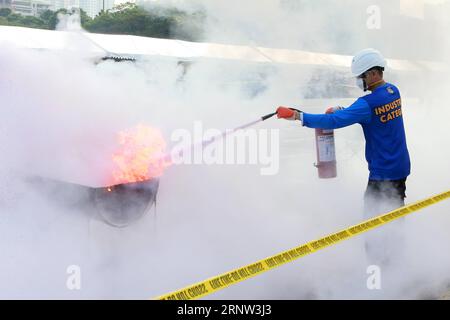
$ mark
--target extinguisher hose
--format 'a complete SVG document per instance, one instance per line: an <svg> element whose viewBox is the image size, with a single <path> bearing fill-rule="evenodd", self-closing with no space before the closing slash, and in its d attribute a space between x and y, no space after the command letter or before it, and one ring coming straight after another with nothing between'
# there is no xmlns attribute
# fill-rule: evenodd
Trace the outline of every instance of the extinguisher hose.
<svg viewBox="0 0 450 320"><path fill-rule="evenodd" d="M238 130L245 129L254 125L262 121L264 121L272 117L278 113L274 112L261 117L257 120L251 122L240 126L233 129L222 132L222 133L208 139L202 141L196 144L200 144L204 147L212 143L220 138L226 138L229 134L233 133ZM166 154L163 158L167 161L171 158L171 154ZM185 149L190 149L191 147L195 145L193 142L190 147ZM302 111L295 109L291 108L291 109L300 112ZM179 154L183 154L184 151L180 151Z"/></svg>

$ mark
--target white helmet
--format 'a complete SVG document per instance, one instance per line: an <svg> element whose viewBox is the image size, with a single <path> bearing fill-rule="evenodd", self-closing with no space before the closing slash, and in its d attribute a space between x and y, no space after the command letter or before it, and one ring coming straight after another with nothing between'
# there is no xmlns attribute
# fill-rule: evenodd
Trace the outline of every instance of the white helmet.
<svg viewBox="0 0 450 320"><path fill-rule="evenodd" d="M351 69L352 73L355 77L359 76L368 70L374 67L380 67L385 68L387 64L386 61L379 51L369 48L361 51L357 53L354 57L352 61Z"/></svg>

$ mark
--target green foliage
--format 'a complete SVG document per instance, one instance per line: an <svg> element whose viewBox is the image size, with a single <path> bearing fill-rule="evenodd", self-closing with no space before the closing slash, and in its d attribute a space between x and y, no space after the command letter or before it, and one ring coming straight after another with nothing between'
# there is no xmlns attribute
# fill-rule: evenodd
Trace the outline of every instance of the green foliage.
<svg viewBox="0 0 450 320"><path fill-rule="evenodd" d="M58 21L57 16L58 13L64 11L65 14L65 9L63 9L61 10L59 10L56 12L49 10L47 10L42 13L41 12L40 19L44 22L48 29L54 30L56 27Z"/></svg>
<svg viewBox="0 0 450 320"><path fill-rule="evenodd" d="M112 10L102 11L93 19L87 15L85 11L80 10L80 17L82 27L90 32L112 34L123 34L162 38L175 38L185 40L198 40L201 35L202 24L204 19L204 15L200 13L188 14L177 9L153 9L149 11L133 3L126 3L115 7ZM58 23L58 15L63 14L72 14L65 9L61 9L55 12L50 10L43 11L39 17L24 16L13 13L8 9L0 9L0 25L19 26L54 30Z"/></svg>
<svg viewBox="0 0 450 320"><path fill-rule="evenodd" d="M9 14L5 15L1 15L0 23L1 25L16 26L28 27L33 28L37 28L46 29L46 26L44 22L40 19L36 17L30 16L23 16L19 14L12 13L10 12ZM4 10L2 13L6 13Z"/></svg>
<svg viewBox="0 0 450 320"><path fill-rule="evenodd" d="M169 38L170 36L171 18L153 14L134 4L124 4L113 11L109 10L103 13L103 11L84 27L89 31L98 33L127 34L163 38Z"/></svg>
<svg viewBox="0 0 450 320"><path fill-rule="evenodd" d="M66 9L60 9L55 12L49 10L47 10L51 12L51 15L49 12L48 16L48 20L46 21L47 23L48 29L53 30L55 30L57 25L59 21L59 15L66 14L68 13Z"/></svg>
<svg viewBox="0 0 450 320"><path fill-rule="evenodd" d="M6 17L12 13L11 9L7 8L0 8L0 17Z"/></svg>
<svg viewBox="0 0 450 320"><path fill-rule="evenodd" d="M88 15L83 9L80 9L79 11L81 23L82 26L84 26L91 22L92 20L93 19L89 16Z"/></svg>

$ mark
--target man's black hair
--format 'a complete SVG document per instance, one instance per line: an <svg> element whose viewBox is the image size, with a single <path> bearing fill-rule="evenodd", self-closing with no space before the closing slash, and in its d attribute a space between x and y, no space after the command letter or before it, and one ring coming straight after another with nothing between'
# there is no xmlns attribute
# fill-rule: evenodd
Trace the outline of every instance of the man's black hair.
<svg viewBox="0 0 450 320"><path fill-rule="evenodd" d="M369 71L374 70L378 71L380 75L383 75L383 73L385 69L386 68L382 67L377 66L375 67L374 67L368 70Z"/></svg>

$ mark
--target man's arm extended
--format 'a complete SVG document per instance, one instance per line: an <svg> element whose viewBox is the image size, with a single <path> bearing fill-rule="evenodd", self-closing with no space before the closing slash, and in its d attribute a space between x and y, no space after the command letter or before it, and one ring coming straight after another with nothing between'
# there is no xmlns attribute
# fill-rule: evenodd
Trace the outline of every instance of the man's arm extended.
<svg viewBox="0 0 450 320"><path fill-rule="evenodd" d="M369 105L364 99L360 98L347 108L340 110L335 111L334 113L324 114L311 114L302 112L300 115L300 119L303 125L310 128L335 129L345 127L357 123L362 123L369 122L371 118L371 111Z"/></svg>

